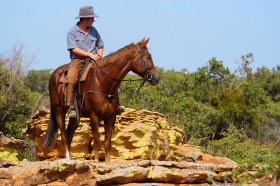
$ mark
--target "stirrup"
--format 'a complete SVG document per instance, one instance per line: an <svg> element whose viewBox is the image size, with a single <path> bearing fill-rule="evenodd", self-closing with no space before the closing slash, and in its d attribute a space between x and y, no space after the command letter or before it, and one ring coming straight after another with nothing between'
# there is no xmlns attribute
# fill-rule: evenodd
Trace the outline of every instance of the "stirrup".
<svg viewBox="0 0 280 186"><path fill-rule="evenodd" d="M68 117L71 118L76 118L77 117L76 110L74 108L70 108L68 113Z"/></svg>

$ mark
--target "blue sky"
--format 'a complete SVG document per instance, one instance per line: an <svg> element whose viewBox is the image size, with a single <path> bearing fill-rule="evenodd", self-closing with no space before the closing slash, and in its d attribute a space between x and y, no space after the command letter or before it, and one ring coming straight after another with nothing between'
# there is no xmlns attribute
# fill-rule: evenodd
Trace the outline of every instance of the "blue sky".
<svg viewBox="0 0 280 186"><path fill-rule="evenodd" d="M79 14L80 6L93 6L96 14L100 16L94 24L105 42L105 55L115 51L133 42L137 42L145 37L151 39L148 46L154 60L155 65L167 70L172 69L178 70L187 69L192 72L205 65L213 57L223 61L225 66L233 72L241 64L240 57L251 52L255 57L255 62L251 65L254 69L265 66L271 69L280 64L280 0L274 0L98 0L71 0L0 0L0 17L1 21L0 28L0 52L10 51L16 43L24 44L27 55L36 54L37 63L31 66L32 69L54 69L70 61L68 52L66 48L66 34L70 27L76 24L77 19L73 19Z"/></svg>

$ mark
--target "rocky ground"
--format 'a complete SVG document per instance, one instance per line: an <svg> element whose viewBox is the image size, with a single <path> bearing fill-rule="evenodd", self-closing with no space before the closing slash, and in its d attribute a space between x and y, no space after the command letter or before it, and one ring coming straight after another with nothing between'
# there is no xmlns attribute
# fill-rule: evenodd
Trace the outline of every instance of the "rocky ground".
<svg viewBox="0 0 280 186"><path fill-rule="evenodd" d="M97 163L92 160L67 160L47 161L29 162L25 160L16 165L6 164L2 162L0 170L0 185L27 186L40 185L38 186L81 185L87 186L98 185L117 185L130 186L134 185L145 186L180 186L184 185L203 186L212 185L217 186L228 185L226 186L237 185L238 180L232 179L231 170L238 165L229 160L217 158L207 155L205 155L205 162L181 162L169 161L147 160L134 160L114 161L108 164L104 163ZM261 185L265 186L268 185L275 186L280 184L280 182L275 182L273 176L267 174L267 176L255 179L254 183L244 184L252 186ZM251 174L254 174L252 170Z"/></svg>

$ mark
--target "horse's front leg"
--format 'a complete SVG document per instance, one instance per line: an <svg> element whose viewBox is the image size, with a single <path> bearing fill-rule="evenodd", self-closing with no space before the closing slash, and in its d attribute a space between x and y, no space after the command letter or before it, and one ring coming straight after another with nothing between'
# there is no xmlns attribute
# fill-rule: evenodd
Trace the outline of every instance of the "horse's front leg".
<svg viewBox="0 0 280 186"><path fill-rule="evenodd" d="M116 114L114 114L116 113L112 114L110 118L104 122L105 128L105 140L104 144L105 152L105 161L106 163L110 163L110 153L112 145L111 143L112 133L113 133L116 119Z"/></svg>
<svg viewBox="0 0 280 186"><path fill-rule="evenodd" d="M69 160L71 160L70 149L70 144L67 133L66 134L65 119L65 113L61 113L61 114L56 115L56 119L61 132L61 137L62 143L65 149L65 158Z"/></svg>
<svg viewBox="0 0 280 186"><path fill-rule="evenodd" d="M92 132L94 144L93 142L93 148L95 156L95 162L99 162L99 152L101 148L101 144L99 130L99 121L96 115L95 114L91 114L90 118L91 130Z"/></svg>
<svg viewBox="0 0 280 186"><path fill-rule="evenodd" d="M69 118L69 121L68 126L66 130L66 133L68 137L69 149L70 151L71 149L71 145L73 138L75 132L79 125L79 124L76 118Z"/></svg>

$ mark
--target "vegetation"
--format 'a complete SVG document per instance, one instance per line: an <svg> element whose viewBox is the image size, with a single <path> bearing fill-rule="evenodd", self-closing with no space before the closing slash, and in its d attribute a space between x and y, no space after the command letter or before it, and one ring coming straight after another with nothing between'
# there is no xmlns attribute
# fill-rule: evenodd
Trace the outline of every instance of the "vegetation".
<svg viewBox="0 0 280 186"><path fill-rule="evenodd" d="M161 80L158 86L145 86L138 92L141 82L135 83L123 82L120 88L121 105L138 109L145 109L162 113L167 117L169 121L184 129L187 136L186 142L202 146L211 154L228 157L240 163L245 161L258 163L269 164L270 168L265 166L261 171L274 171L279 177L280 149L280 66L270 69L264 66L254 72L250 66L255 57L251 53L241 57L241 66L233 72L223 65L223 61L219 61L215 58L210 59L206 65L200 68L195 72L189 72L185 69L178 71L158 68L161 74ZM0 59L0 130L9 137L25 139L20 130L25 127L27 121L40 105L49 106L47 86L52 69L27 71L35 58L27 59L24 54L22 46L17 46L8 55L1 54ZM129 74L127 78L138 79L135 75Z"/></svg>
<svg viewBox="0 0 280 186"><path fill-rule="evenodd" d="M3 148L3 151L0 155L0 161L3 159L7 159L13 162L14 163L19 163L18 156L17 158L18 154L17 150L9 148Z"/></svg>
<svg viewBox="0 0 280 186"><path fill-rule="evenodd" d="M215 58L210 59L206 66L200 68L195 72L191 73L186 70L179 71L160 69L161 73L161 80L159 85L153 87L149 86L144 86L139 93L128 100L121 101L122 105L139 109L146 109L162 113L167 117L169 121L176 124L184 129L188 137L188 142L198 143L206 145L207 142L224 138L223 133L234 127L243 135L249 139L255 140L261 143L273 143L275 146L280 147L279 141L280 123L280 116L278 99L280 92L276 87L280 86L280 82L276 77L280 76L279 66L270 70L265 67L257 69L257 72L253 73L250 64L253 60L253 54L242 56L242 65L232 74L229 69L223 66L223 61L219 61ZM121 93L122 98L128 97L131 92L135 92L141 83L123 84L121 88L127 91Z"/></svg>
<svg viewBox="0 0 280 186"><path fill-rule="evenodd" d="M22 133L22 129L26 127L26 123L28 119L30 119L32 114L36 111L37 107L43 104L47 106L49 105L47 89L46 89L48 80L50 76L51 70L32 70L28 71L28 68L35 62L36 56L26 56L23 45L15 45L12 51L0 54L0 129L7 137L11 137L15 138L24 139L29 142L29 148L17 153L20 157L20 159L25 158L34 146ZM9 151L5 152L9 154Z"/></svg>

